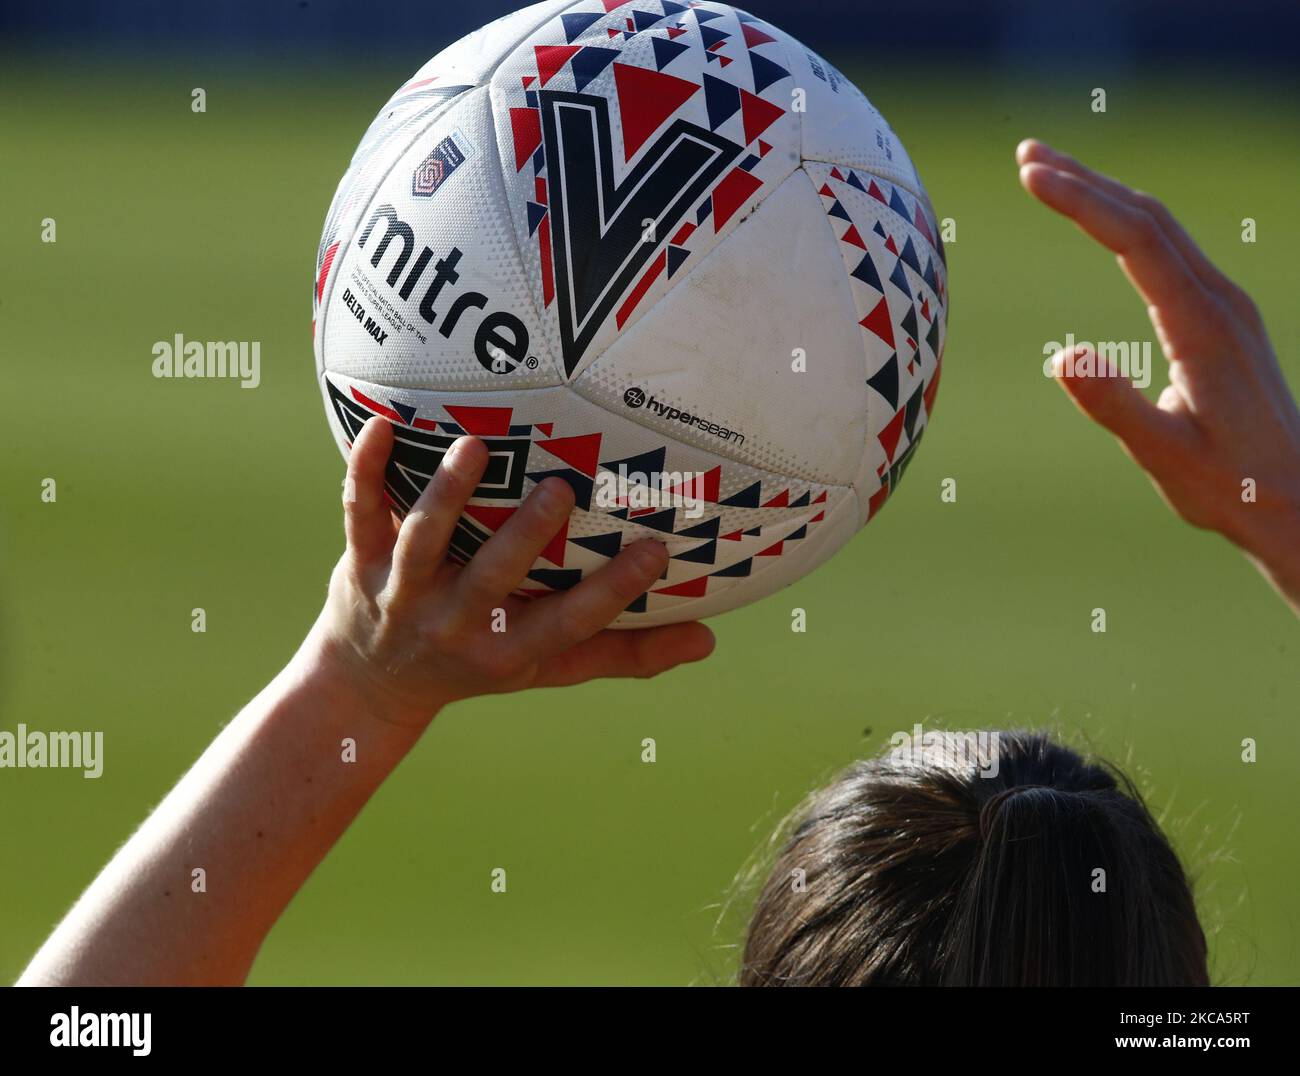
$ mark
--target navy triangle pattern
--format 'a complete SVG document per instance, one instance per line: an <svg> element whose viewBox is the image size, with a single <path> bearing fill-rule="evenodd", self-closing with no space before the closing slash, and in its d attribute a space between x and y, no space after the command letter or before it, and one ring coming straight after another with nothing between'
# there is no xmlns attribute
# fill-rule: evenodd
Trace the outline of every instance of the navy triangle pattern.
<svg viewBox="0 0 1300 1076"><path fill-rule="evenodd" d="M884 290L879 275L869 254L865 253L860 262L850 275L883 293Z"/></svg>
<svg viewBox="0 0 1300 1076"><path fill-rule="evenodd" d="M895 263L894 269L890 277L890 281L905 295L909 298L912 298L912 293L908 284L902 261Z"/></svg>
<svg viewBox="0 0 1300 1076"><path fill-rule="evenodd" d="M581 581L583 573L580 569L535 569L527 572L527 578L556 590L566 590L571 588Z"/></svg>
<svg viewBox="0 0 1300 1076"><path fill-rule="evenodd" d="M898 406L899 376L897 354L893 353L890 358L872 377L868 379L867 384L884 398L888 403L891 409L896 410Z"/></svg>
<svg viewBox="0 0 1300 1076"><path fill-rule="evenodd" d="M620 467L625 468L628 474L640 473L645 475L654 474L661 474L664 470L666 455L666 447L662 446L655 449L626 458L607 462L601 462L600 466L615 473L619 473Z"/></svg>
<svg viewBox="0 0 1300 1076"><path fill-rule="evenodd" d="M751 573L752 565L752 558L748 558L744 560L737 562L712 573L711 576L738 578L748 577Z"/></svg>
<svg viewBox="0 0 1300 1076"><path fill-rule="evenodd" d="M717 558L717 542L712 539L672 557L671 559L692 563L714 564Z"/></svg>
<svg viewBox="0 0 1300 1076"><path fill-rule="evenodd" d="M721 517L717 516L677 533L682 537L702 538L709 539L716 538L720 531Z"/></svg>
<svg viewBox="0 0 1300 1076"><path fill-rule="evenodd" d="M620 551L622 544L622 532L613 532L608 534L579 537L571 537L567 539L575 544L608 558L612 558Z"/></svg>
<svg viewBox="0 0 1300 1076"><path fill-rule="evenodd" d="M531 201L527 202L528 224L528 231L530 236L534 234L537 228L545 217L547 212L547 207Z"/></svg>
<svg viewBox="0 0 1300 1076"><path fill-rule="evenodd" d="M911 217L908 207L899 194L897 189L891 186L890 206L893 210L910 223Z"/></svg>
<svg viewBox="0 0 1300 1076"><path fill-rule="evenodd" d="M642 31L648 29L666 16L658 15L648 11L634 10L631 15L636 31Z"/></svg>
<svg viewBox="0 0 1300 1076"><path fill-rule="evenodd" d="M571 60L570 64L575 80L575 89L580 92L603 71L619 54L620 50L593 46L583 47Z"/></svg>
<svg viewBox="0 0 1300 1076"><path fill-rule="evenodd" d="M657 70L661 71L683 52L689 50L689 45L683 42L657 37L653 37L652 42L653 52Z"/></svg>
<svg viewBox="0 0 1300 1076"><path fill-rule="evenodd" d="M716 28L708 26L700 26L700 33L702 41L706 50L728 39L729 34Z"/></svg>
<svg viewBox="0 0 1300 1076"><path fill-rule="evenodd" d="M911 237L908 235L900 256L901 260L906 263L919 277L921 274L921 270L916 250Z"/></svg>
<svg viewBox="0 0 1300 1076"><path fill-rule="evenodd" d="M677 508L672 507L657 512L636 517L630 522L668 533L673 533Z"/></svg>
<svg viewBox="0 0 1300 1076"><path fill-rule="evenodd" d="M915 306L911 306L908 311L899 324L913 340L917 337L917 319Z"/></svg>
<svg viewBox="0 0 1300 1076"><path fill-rule="evenodd" d="M784 68L751 50L749 56L752 69L756 93L761 94L765 89L781 79L790 77L789 72Z"/></svg>
<svg viewBox="0 0 1300 1076"><path fill-rule="evenodd" d="M711 131L715 130L725 121L740 110L741 104L739 87L706 73L703 77L703 84L705 91L706 107Z"/></svg>
<svg viewBox="0 0 1300 1076"><path fill-rule="evenodd" d="M905 406L904 427L910 442L914 437L915 426L923 401L923 385L918 385L912 395L908 400Z"/></svg>
<svg viewBox="0 0 1300 1076"><path fill-rule="evenodd" d="M755 482L744 489L721 501L722 505L731 507L756 508L760 506L761 492L761 482Z"/></svg>
<svg viewBox="0 0 1300 1076"><path fill-rule="evenodd" d="M940 293L936 274L934 269L933 260L927 257L927 263L923 278L925 282L936 295Z"/></svg>
<svg viewBox="0 0 1300 1076"><path fill-rule="evenodd" d="M571 44L588 28L594 23L603 17L603 13L571 13L560 16L564 30L566 42Z"/></svg>
<svg viewBox="0 0 1300 1076"><path fill-rule="evenodd" d="M927 333L925 340L932 354L937 358L938 354L939 338L939 328L938 319L936 316L931 322L930 328Z"/></svg>

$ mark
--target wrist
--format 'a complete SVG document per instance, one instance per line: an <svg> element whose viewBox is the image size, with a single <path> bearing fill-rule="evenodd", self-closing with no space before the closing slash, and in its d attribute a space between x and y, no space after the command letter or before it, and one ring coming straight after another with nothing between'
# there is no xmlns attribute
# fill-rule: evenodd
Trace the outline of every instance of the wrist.
<svg viewBox="0 0 1300 1076"><path fill-rule="evenodd" d="M439 698L413 699L405 697L384 679L382 671L376 670L351 641L337 636L328 626L326 611L315 624L291 662L291 668L331 700L332 705L342 706L381 725L419 736L446 703Z"/></svg>
<svg viewBox="0 0 1300 1076"><path fill-rule="evenodd" d="M1294 482L1262 491L1258 502L1250 506L1240 534L1228 534L1229 538L1238 544L1294 605L1300 604L1300 476Z"/></svg>

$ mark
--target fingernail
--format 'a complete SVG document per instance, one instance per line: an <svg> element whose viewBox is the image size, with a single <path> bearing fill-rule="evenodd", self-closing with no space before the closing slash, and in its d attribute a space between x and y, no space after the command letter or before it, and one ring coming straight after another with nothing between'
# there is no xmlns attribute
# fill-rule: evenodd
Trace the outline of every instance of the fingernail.
<svg viewBox="0 0 1300 1076"><path fill-rule="evenodd" d="M558 485L553 483L548 480L538 486L536 495L542 511L549 516L560 516L567 513L570 509L569 499Z"/></svg>
<svg viewBox="0 0 1300 1076"><path fill-rule="evenodd" d="M657 575L662 571L664 556L664 547L656 543L639 546L634 552L635 564L644 575Z"/></svg>
<svg viewBox="0 0 1300 1076"><path fill-rule="evenodd" d="M475 458L477 454L477 443L473 438L462 437L455 442L444 456L442 466L446 467L453 475L464 476L472 472L475 467Z"/></svg>

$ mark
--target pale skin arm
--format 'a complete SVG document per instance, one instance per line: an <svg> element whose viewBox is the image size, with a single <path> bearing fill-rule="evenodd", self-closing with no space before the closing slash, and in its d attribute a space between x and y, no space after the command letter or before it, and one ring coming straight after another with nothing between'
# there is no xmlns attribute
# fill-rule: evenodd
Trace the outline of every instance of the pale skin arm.
<svg viewBox="0 0 1300 1076"><path fill-rule="evenodd" d="M571 591L530 603L509 597L574 505L568 485L548 478L463 570L445 559L452 528L488 463L486 448L472 436L458 440L421 499L398 528L382 497L382 474L394 438L388 422L373 418L355 441L348 465L352 499L344 503L348 547L333 573L325 608L290 664L228 725L89 887L27 967L18 985L226 985L243 983L268 932L306 879L444 705L475 695L578 683L597 677L646 677L706 656L714 646L711 631L694 623L630 631L607 630L608 623L662 574L668 555L660 542L637 542ZM197 867L206 873L206 893L193 893L190 873ZM492 632L493 609L505 609L506 632ZM343 762L344 740L355 740L356 762Z"/></svg>
<svg viewBox="0 0 1300 1076"><path fill-rule="evenodd" d="M1154 198L1097 173L1039 141L1027 140L1016 149L1021 183L1032 196L1069 219L1113 253L1144 302L1168 364L1169 383L1154 405L1123 376L1071 376L1065 353L1054 356L1055 375L1081 411L1115 435L1175 512L1192 525L1219 532L1239 547L1300 615L1300 415L1253 300L1214 266L1164 206ZM1254 480L1255 501L1243 499L1243 481Z"/></svg>

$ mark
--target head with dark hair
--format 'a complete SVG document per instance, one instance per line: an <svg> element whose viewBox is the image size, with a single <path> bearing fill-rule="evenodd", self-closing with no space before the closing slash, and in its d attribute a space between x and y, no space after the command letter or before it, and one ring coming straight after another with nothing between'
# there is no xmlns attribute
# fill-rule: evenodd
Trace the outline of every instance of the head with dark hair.
<svg viewBox="0 0 1300 1076"><path fill-rule="evenodd" d="M1111 767L1090 762L1041 733L927 733L917 741L855 765L814 796L801 814L758 898L750 925L740 973L741 985L899 985L1054 986L1207 985L1206 945L1184 869L1131 783Z"/></svg>

